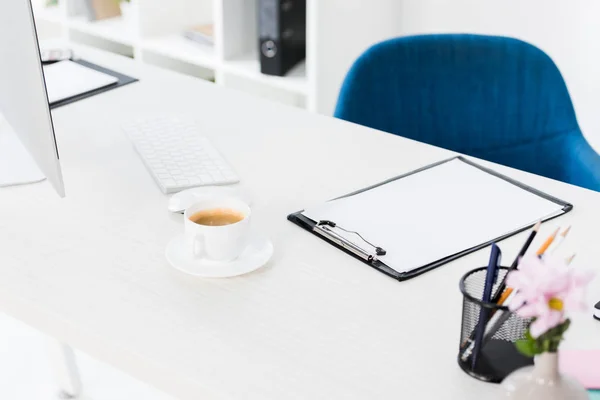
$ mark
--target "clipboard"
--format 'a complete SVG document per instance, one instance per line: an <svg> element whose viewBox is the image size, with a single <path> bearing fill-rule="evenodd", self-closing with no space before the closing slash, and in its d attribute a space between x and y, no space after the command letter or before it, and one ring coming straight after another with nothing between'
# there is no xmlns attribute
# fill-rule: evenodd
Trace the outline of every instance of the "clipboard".
<svg viewBox="0 0 600 400"><path fill-rule="evenodd" d="M58 101L50 103L50 109L54 109L97 95L129 84L138 81L138 79L125 75L89 62L81 59L76 60L70 60L73 62L89 68L106 74L117 78L118 80L116 83L71 97Z"/></svg>
<svg viewBox="0 0 600 400"><path fill-rule="evenodd" d="M344 252L365 263L375 269L399 281L410 279L432 270L466 255L491 245L491 243L500 241L531 228L535 223L535 221L529 225L519 227L507 233L493 239L451 254L408 271L399 272L382 261L372 252L376 246L370 243L362 249L364 254L360 254L338 238L325 235L318 231L317 225L324 225L318 221L313 220L302 214L306 210L302 210L288 215L288 220ZM462 156L455 156L395 177L382 182L337 198L332 200L343 199L378 188L384 185L397 181L455 160L459 161L511 184L525 191L540 197L560 207L556 214L542 219L548 221L573 210L573 205L565 201L538 190L490 169L475 163ZM365 257L364 252L375 256ZM326 225L330 221L324 221ZM371 251L367 250L370 245Z"/></svg>

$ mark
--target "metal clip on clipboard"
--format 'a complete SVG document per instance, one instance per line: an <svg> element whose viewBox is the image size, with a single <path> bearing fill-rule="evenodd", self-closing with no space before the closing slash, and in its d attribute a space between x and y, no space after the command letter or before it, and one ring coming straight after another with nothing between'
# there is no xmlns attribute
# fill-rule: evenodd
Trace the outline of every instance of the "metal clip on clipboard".
<svg viewBox="0 0 600 400"><path fill-rule="evenodd" d="M341 227L334 222L326 220L321 220L314 226L313 231L330 240L342 247L350 251L368 262L372 262L377 260L379 256L384 256L387 252L382 248L374 245L368 241L357 232L347 230ZM368 250L348 240L335 231L335 228L339 229L347 233L353 234L359 237L364 243L373 248L373 251Z"/></svg>

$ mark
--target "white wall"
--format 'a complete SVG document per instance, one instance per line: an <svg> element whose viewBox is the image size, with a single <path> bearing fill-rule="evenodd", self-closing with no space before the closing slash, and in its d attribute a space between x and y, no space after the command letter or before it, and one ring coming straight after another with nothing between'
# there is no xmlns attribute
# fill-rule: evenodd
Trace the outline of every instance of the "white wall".
<svg viewBox="0 0 600 400"><path fill-rule="evenodd" d="M380 41L401 35L402 31L399 17L402 13L402 0L308 0L307 33L307 70L310 80L310 85L318 94L315 99L315 104L309 104L309 109L327 115L333 114L342 82L348 70L356 58L370 46Z"/></svg>
<svg viewBox="0 0 600 400"><path fill-rule="evenodd" d="M539 47L551 56L561 71L566 81L576 109L578 119L582 130L595 149L600 152L600 1L595 0L403 0L397 0L402 3L399 22L402 34L434 33L451 32L492 34L516 37L529 42Z"/></svg>

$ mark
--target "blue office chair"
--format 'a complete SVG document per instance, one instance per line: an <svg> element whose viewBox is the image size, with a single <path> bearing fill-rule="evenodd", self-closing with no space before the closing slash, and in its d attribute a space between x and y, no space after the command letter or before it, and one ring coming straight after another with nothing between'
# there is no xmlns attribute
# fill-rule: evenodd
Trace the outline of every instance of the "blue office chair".
<svg viewBox="0 0 600 400"><path fill-rule="evenodd" d="M595 190L600 192L600 157L591 147L581 133L566 85L557 67L544 52L530 44L511 38L462 34L441 34L397 38L374 45L361 55L348 72L339 95L335 116L342 119L548 177Z"/></svg>

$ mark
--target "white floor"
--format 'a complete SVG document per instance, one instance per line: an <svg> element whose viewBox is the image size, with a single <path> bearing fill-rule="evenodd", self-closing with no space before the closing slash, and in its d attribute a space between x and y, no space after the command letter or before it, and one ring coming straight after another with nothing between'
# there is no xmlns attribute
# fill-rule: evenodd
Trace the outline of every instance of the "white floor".
<svg viewBox="0 0 600 400"><path fill-rule="evenodd" d="M58 389L55 384L47 355L48 338L44 335L19 321L0 313L0 400L59 400ZM176 400L133 378L78 351L77 358L84 390L81 400Z"/></svg>

